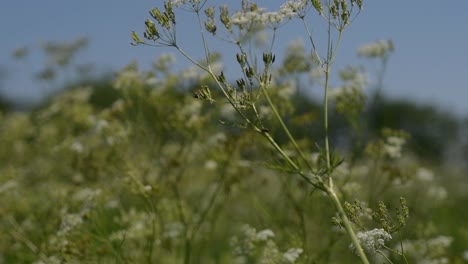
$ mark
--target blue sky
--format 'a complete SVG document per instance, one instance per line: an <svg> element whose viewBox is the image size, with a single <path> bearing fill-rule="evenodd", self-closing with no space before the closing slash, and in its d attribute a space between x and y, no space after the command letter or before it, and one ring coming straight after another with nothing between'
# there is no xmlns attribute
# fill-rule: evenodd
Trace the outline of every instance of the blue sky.
<svg viewBox="0 0 468 264"><path fill-rule="evenodd" d="M389 62L384 91L391 96L407 98L426 103L437 103L445 109L468 116L468 87L466 79L468 75L468 30L466 26L468 4L466 0L429 1L417 0L368 1L364 0L365 8L346 33L340 50L336 67L341 68L348 64L365 63L356 57L355 52L360 45L382 39L393 39L397 50ZM22 46L37 47L39 43L50 40L55 41L67 41L83 36L90 38L90 46L80 55L79 62L93 62L101 69L119 69L132 60L137 60L143 65L148 65L161 53L170 50L131 46L129 34L132 30L143 31L143 22L147 17L147 10L162 1L140 0L136 1L124 0L86 0L74 1L52 0L31 1L23 0L5 0L0 2L0 30L2 37L0 43L0 65L8 70L8 78L3 84L3 91L13 97L32 97L41 92L22 73L23 67L11 59L11 51ZM302 31L289 31L278 43L280 53L286 42L300 37ZM33 55L29 62L34 71L38 69L43 62L38 55ZM180 32L181 43L191 43L192 32ZM259 0L260 5L265 3L271 8L279 6L283 1ZM235 0L212 1L214 3L228 3ZM190 19L182 22L189 23ZM197 47L193 45L194 52Z"/></svg>

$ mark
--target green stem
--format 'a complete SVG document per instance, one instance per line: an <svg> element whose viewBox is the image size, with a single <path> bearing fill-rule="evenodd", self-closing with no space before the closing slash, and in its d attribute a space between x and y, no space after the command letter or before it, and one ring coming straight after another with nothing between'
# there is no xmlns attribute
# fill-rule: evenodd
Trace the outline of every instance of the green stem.
<svg viewBox="0 0 468 264"><path fill-rule="evenodd" d="M312 36L312 34L304 18L301 19L301 20L307 33L313 49L314 54L315 54L317 59L318 59L319 64L322 65L323 63L321 58L319 54Z"/></svg>
<svg viewBox="0 0 468 264"><path fill-rule="evenodd" d="M323 182L320 182L321 178L314 175L314 179L317 181L314 181L302 171L298 165L293 161L291 159L276 142L269 134L270 133L257 129L256 131L258 132L266 138L270 143L287 162L294 170L297 173L305 180L313 186L323 191L325 191Z"/></svg>
<svg viewBox="0 0 468 264"><path fill-rule="evenodd" d="M264 71L265 80L263 82L258 74L255 74L255 78L259 83L261 92L265 97L276 118L289 139L295 148L297 152L301 157L310 170L313 170L313 168L309 161L305 156L301 149L285 124L281 116L277 110L268 93L267 88L265 83L268 75L269 70L268 65L267 65ZM246 54L241 44L237 42L237 47L238 45L239 49L242 54ZM250 68L251 66L250 64L247 60L247 64Z"/></svg>
<svg viewBox="0 0 468 264"><path fill-rule="evenodd" d="M382 251L378 250L377 251L388 263L393 264L394 264Z"/></svg>
<svg viewBox="0 0 468 264"><path fill-rule="evenodd" d="M325 145L326 161L327 169L330 170L331 168L330 156L329 139L329 133L328 112L328 100L329 80L329 74L330 66L327 66L327 68L325 71L325 84L324 103L324 123L325 141Z"/></svg>
<svg viewBox="0 0 468 264"><path fill-rule="evenodd" d="M325 188L327 193L332 200L340 216L341 221L342 221L346 231L351 240L353 245L363 264L370 264L357 238L353 228L350 221L346 215L340 200L337 194L334 189L333 178L329 174L331 170L329 139L328 109L328 98L329 82L331 67L333 63L336 56L336 51L338 48L341 41L342 32L340 30L337 44L335 49L333 49L332 44L332 40L331 27L332 23L330 20L330 15L329 13L328 30L327 55L325 73L325 81L324 104L324 119L325 141L325 147L326 163L328 171L327 175L328 177L328 184Z"/></svg>
<svg viewBox="0 0 468 264"><path fill-rule="evenodd" d="M276 118L289 139L301 157L310 169L312 170L312 167L309 161L305 156L301 149L287 127L277 109L271 99L264 84L261 84L260 86L263 93L266 99Z"/></svg>
<svg viewBox="0 0 468 264"><path fill-rule="evenodd" d="M335 206L338 211L340 218L343 224L348 235L351 239L353 245L363 264L369 264L369 262L364 252L364 251L357 238L350 221L347 216L337 195L333 188L330 188L330 186L327 186L326 189L328 194L332 199L333 202ZM330 182L332 178L330 177Z"/></svg>

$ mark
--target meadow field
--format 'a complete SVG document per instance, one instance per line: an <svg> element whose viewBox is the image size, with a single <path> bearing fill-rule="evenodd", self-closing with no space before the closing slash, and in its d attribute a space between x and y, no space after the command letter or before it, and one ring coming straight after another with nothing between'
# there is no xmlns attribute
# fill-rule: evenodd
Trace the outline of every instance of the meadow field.
<svg viewBox="0 0 468 264"><path fill-rule="evenodd" d="M384 88L385 65L396 50L391 39L365 44L355 52L364 60L374 61L377 69L366 69L360 65L332 68L342 34L361 10L362 1L288 1L276 12L269 13L251 2L243 1L239 11L229 11L227 6L213 7L203 1L186 1L167 1L142 18L143 30L136 29L131 35L134 46L149 45L171 47L173 52L157 56L151 69L142 70L137 61L110 75L90 78L79 68L75 79L61 82L61 69L69 66L74 53L85 46L86 40L45 46L45 51L55 64L37 76L37 86L60 83L58 89L38 105L20 110L7 100L0 101L0 263L70 264L79 263L142 263L183 264L240 263L250 264L381 263L468 263L467 189L468 120L437 108L403 99L388 99ZM326 48L320 49L306 26L304 41L292 41L286 50L276 50L257 43L254 37L267 30L275 32L289 19L303 19L312 15L324 17ZM175 40L176 15L187 15L187 9L200 23L204 52L193 57ZM222 29L236 52L227 55L210 46L209 39L220 35ZM239 68L238 72L223 71L228 59ZM178 66L174 53L181 54L190 64ZM20 49L13 53L19 60L28 55ZM313 87L321 96L306 92ZM369 79L369 72L377 73Z"/></svg>

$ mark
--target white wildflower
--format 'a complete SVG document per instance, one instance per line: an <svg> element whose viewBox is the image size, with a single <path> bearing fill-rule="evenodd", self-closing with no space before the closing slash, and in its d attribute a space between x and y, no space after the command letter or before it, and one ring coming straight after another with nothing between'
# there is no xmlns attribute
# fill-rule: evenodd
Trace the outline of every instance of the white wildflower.
<svg viewBox="0 0 468 264"><path fill-rule="evenodd" d="M447 248L452 244L453 240L453 238L448 236L444 236L442 235L437 237L436 237L427 241L428 247L438 247Z"/></svg>
<svg viewBox="0 0 468 264"><path fill-rule="evenodd" d="M379 41L361 46L358 50L357 52L358 56L366 57L370 58L383 57L387 56L390 53L394 51L394 46L392 41L390 40L379 40Z"/></svg>
<svg viewBox="0 0 468 264"><path fill-rule="evenodd" d="M145 84L149 86L157 86L162 84L163 82L154 76L149 78L148 77L145 81Z"/></svg>
<svg viewBox="0 0 468 264"><path fill-rule="evenodd" d="M182 5L186 3L186 0L171 0L170 3L174 6L178 6Z"/></svg>
<svg viewBox="0 0 468 264"><path fill-rule="evenodd" d="M427 191L428 196L435 200L440 201L444 200L447 198L448 194L446 189L440 186L431 186Z"/></svg>
<svg viewBox="0 0 468 264"><path fill-rule="evenodd" d="M72 198L77 201L93 200L96 196L98 196L102 193L101 189L100 189L85 188L81 189L74 194Z"/></svg>
<svg viewBox="0 0 468 264"><path fill-rule="evenodd" d="M269 229L264 229L266 230L259 231L256 235L256 241L265 241L275 236L273 232Z"/></svg>
<svg viewBox="0 0 468 264"><path fill-rule="evenodd" d="M212 160L207 160L205 163L205 168L208 170L215 170L217 167L218 166L216 161Z"/></svg>
<svg viewBox="0 0 468 264"><path fill-rule="evenodd" d="M60 235L58 236L64 235L70 232L77 227L83 223L83 220L84 214L80 213L81 214L67 214L62 217L62 221L61 224L60 229L57 234Z"/></svg>
<svg viewBox="0 0 468 264"><path fill-rule="evenodd" d="M274 23L278 24L282 22L284 18L284 17L281 13L277 12L267 12L263 14L262 15L262 20L268 23Z"/></svg>
<svg viewBox="0 0 468 264"><path fill-rule="evenodd" d="M82 143L78 140L76 140L72 143L71 147L71 151L72 150L78 153L82 153L84 151L84 147Z"/></svg>
<svg viewBox="0 0 468 264"><path fill-rule="evenodd" d="M467 261L468 261L468 250L465 250L462 255L464 260Z"/></svg>
<svg viewBox="0 0 468 264"><path fill-rule="evenodd" d="M433 181L434 177L434 173L430 170L422 167L417 170L416 174L417 180L418 178L421 182L422 181L428 182Z"/></svg>
<svg viewBox="0 0 468 264"><path fill-rule="evenodd" d="M184 104L184 108L180 109L180 113L185 120L187 120L187 125L190 126L196 123L200 118L200 114L202 107L203 106L201 101L197 100L190 100Z"/></svg>
<svg viewBox="0 0 468 264"><path fill-rule="evenodd" d="M385 143L384 148L385 152L389 157L393 158L397 158L401 157L401 154L402 148L406 141L405 139L401 137L391 136L389 137L388 137Z"/></svg>
<svg viewBox="0 0 468 264"><path fill-rule="evenodd" d="M362 247L371 255L373 255L378 251L383 248L385 241L388 241L392 239L392 236L383 229L376 229L378 228L364 232L358 232L357 234L357 238ZM353 244L351 244L350 249L354 251L356 250Z"/></svg>
<svg viewBox="0 0 468 264"><path fill-rule="evenodd" d="M278 96L283 99L289 99L296 93L298 89L297 86L298 86L296 81L291 79L289 80L287 80L285 84L279 87Z"/></svg>
<svg viewBox="0 0 468 264"><path fill-rule="evenodd" d="M237 26L242 29L257 24L264 24L266 17L263 17L263 16L265 9L263 8L259 8L254 11L239 11L235 13L231 16L231 22L232 24Z"/></svg>
<svg viewBox="0 0 468 264"><path fill-rule="evenodd" d="M442 264L449 263L447 257L447 250L453 242L453 238L446 236L439 236L434 238L414 240L404 240L402 243L405 250L405 255L412 258L416 260L415 264ZM399 246L395 248L399 251Z"/></svg>
<svg viewBox="0 0 468 264"><path fill-rule="evenodd" d="M308 5L310 1L306 0L290 0L288 1L282 5L281 5L279 13L288 18L291 18L296 16L303 17L305 16L308 10L309 5Z"/></svg>
<svg viewBox="0 0 468 264"><path fill-rule="evenodd" d="M352 182L346 182L342 187L342 191L347 194L349 195L353 195L358 194L361 190L361 186L359 183L351 181Z"/></svg>
<svg viewBox="0 0 468 264"><path fill-rule="evenodd" d="M283 253L283 258L286 262L287 263L295 263L296 261L300 256L303 252L303 249L299 248L292 248L287 251L288 252Z"/></svg>
<svg viewBox="0 0 468 264"><path fill-rule="evenodd" d="M213 135L209 137L207 144L207 145L211 145L209 146L220 144L226 142L227 138L225 133L223 132L218 132Z"/></svg>
<svg viewBox="0 0 468 264"><path fill-rule="evenodd" d="M224 104L223 104L220 109L220 116L223 117L221 118L229 121L233 121L235 119L236 115L236 111L232 105L228 103Z"/></svg>
<svg viewBox="0 0 468 264"><path fill-rule="evenodd" d="M272 111L271 111L270 107L263 105L262 105L258 107L258 112L260 117L263 118L267 118L270 114L271 116Z"/></svg>
<svg viewBox="0 0 468 264"><path fill-rule="evenodd" d="M101 131L109 126L108 122L106 120L100 119L95 123L95 129L97 132L101 132Z"/></svg>

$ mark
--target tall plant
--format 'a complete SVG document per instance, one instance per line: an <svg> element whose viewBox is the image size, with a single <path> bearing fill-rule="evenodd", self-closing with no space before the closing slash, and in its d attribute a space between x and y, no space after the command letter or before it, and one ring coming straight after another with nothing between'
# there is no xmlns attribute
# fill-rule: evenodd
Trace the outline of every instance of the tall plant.
<svg viewBox="0 0 468 264"><path fill-rule="evenodd" d="M342 198L334 182L333 173L342 160L332 153L329 135L329 93L332 70L344 32L363 8L362 0L290 0L281 5L278 11L270 12L254 3L243 0L239 11L231 12L227 5L222 5L217 8L210 6L207 0L173 0L164 2L164 7L150 9L151 18L145 21L145 31L142 38L136 32L132 32L133 44L161 47L172 47L192 63L207 73L213 81L196 92L195 97L211 103L215 101L213 89L219 91L241 118L239 125L256 132L268 142L282 158L284 162L284 169L300 177L312 187L321 191L331 199L339 216L338 221L345 229L357 254L363 263L369 263L351 222L344 210ZM308 157L290 130L271 95L275 72L272 66L276 57L273 52L276 35L281 26L293 19L299 19L312 48L311 60L318 65L324 76L323 91L323 119L324 139L316 144L320 150L319 162L315 164ZM199 28L203 50L203 60L199 61L187 52L179 40L177 32L179 26L177 22L178 10L184 10L193 13ZM235 84L226 76L225 72L216 70L212 63L213 47L208 40L209 35L220 38L237 48L235 57L243 76L235 80ZM295 152L293 156L271 133L258 108L263 105L268 106L272 114L293 147ZM259 65L256 57L246 43L257 33L266 27L273 32L269 48L261 57L263 64ZM307 18L314 15L323 18L326 23L326 37L325 46L322 53L316 36L312 34L311 26Z"/></svg>

